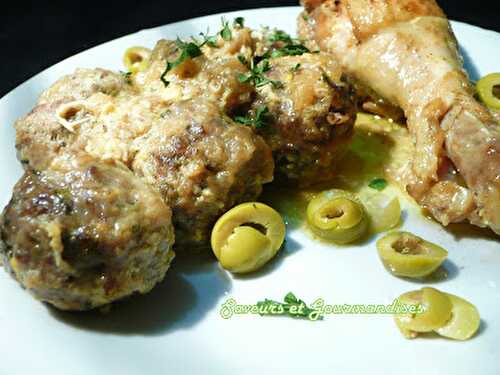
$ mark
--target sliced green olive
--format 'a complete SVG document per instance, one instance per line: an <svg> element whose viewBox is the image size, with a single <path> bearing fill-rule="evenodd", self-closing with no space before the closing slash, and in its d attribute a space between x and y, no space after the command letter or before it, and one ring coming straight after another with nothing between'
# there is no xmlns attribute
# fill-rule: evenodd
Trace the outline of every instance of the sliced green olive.
<svg viewBox="0 0 500 375"><path fill-rule="evenodd" d="M408 339L413 339L417 337L419 332L413 331L404 327L399 319L395 319L396 324L399 330L404 337Z"/></svg>
<svg viewBox="0 0 500 375"><path fill-rule="evenodd" d="M394 275L413 278L419 278L427 276L437 269L444 261L448 257L448 252L439 246L425 240L409 232L391 232L378 240L376 245L380 257L385 267Z"/></svg>
<svg viewBox="0 0 500 375"><path fill-rule="evenodd" d="M398 197L390 197L379 193L363 201L367 212L370 217L371 230L376 233L384 232L393 228L399 224L401 217L401 209Z"/></svg>
<svg viewBox="0 0 500 375"><path fill-rule="evenodd" d="M466 340L472 337L477 331L480 325L480 316L478 310L474 305L463 299L454 295L446 293L452 304L451 318L445 325L435 330L439 335L456 340Z"/></svg>
<svg viewBox="0 0 500 375"><path fill-rule="evenodd" d="M496 109L500 109L500 98L496 96L494 91L496 87L500 87L500 73L493 73L485 76L480 79L477 83L476 88L479 96L481 100L487 106Z"/></svg>
<svg viewBox="0 0 500 375"><path fill-rule="evenodd" d="M347 192L341 190L333 189L321 193L309 202L307 209L307 219L309 226L314 233L321 238L333 241L342 244L350 243L360 238L365 232L367 228L367 217L363 206L355 196Z"/></svg>
<svg viewBox="0 0 500 375"><path fill-rule="evenodd" d="M255 202L238 205L221 216L212 230L211 241L212 250L223 268L235 273L245 273L254 271L260 268L276 255L283 243L286 230L284 222L279 213L267 205Z"/></svg>
<svg viewBox="0 0 500 375"><path fill-rule="evenodd" d="M450 319L452 312L452 304L447 295L434 288L425 287L420 290L409 292L402 295L398 298L399 303L412 310L407 313L397 314L393 317L401 331L410 332L413 336L413 332L429 332L441 328Z"/></svg>
<svg viewBox="0 0 500 375"><path fill-rule="evenodd" d="M123 63L129 72L136 73L142 71L147 67L147 63L151 53L149 49L142 47L134 46L136 47L131 47L126 50L123 57Z"/></svg>

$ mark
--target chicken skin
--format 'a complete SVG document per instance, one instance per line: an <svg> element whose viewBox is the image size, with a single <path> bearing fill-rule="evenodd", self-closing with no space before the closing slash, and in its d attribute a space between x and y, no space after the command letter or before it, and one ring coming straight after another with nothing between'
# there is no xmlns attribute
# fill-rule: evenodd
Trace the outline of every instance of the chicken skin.
<svg viewBox="0 0 500 375"><path fill-rule="evenodd" d="M473 97L474 90L463 68L456 40L446 17L434 0L303 0L305 11L299 18L299 32L302 37L309 40L311 45L332 54L353 79L370 88L387 101L402 108L407 119L408 128L414 140L415 149L410 167L402 176L390 176L401 181L408 192L442 224L466 221L481 227L489 227L500 235L500 125L488 110Z"/></svg>

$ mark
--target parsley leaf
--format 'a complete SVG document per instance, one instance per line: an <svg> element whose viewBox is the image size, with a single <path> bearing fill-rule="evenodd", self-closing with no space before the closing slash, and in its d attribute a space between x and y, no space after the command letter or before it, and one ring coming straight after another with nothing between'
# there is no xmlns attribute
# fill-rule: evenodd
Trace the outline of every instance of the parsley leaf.
<svg viewBox="0 0 500 375"><path fill-rule="evenodd" d="M239 26L237 27L243 28L244 26L244 18L242 17L236 17L233 22L233 27Z"/></svg>
<svg viewBox="0 0 500 375"><path fill-rule="evenodd" d="M264 128L268 124L270 116L268 106L260 106L255 112L255 117L243 116L236 116L235 121L241 124L249 126L253 126L254 128L259 129Z"/></svg>
<svg viewBox="0 0 500 375"><path fill-rule="evenodd" d="M200 35L203 39L203 41L201 45L199 46L200 48L204 45L206 44L207 45L214 48L218 47L217 42L217 35L210 36L209 34L209 30L208 29L206 33L200 33Z"/></svg>
<svg viewBox="0 0 500 375"><path fill-rule="evenodd" d="M229 26L229 22L222 18L222 29L220 32L221 37L226 41L230 41L232 38L232 34L231 29Z"/></svg>
<svg viewBox="0 0 500 375"><path fill-rule="evenodd" d="M373 189L380 191L384 190L388 183L385 179L381 178L376 178L371 181L368 186Z"/></svg>
<svg viewBox="0 0 500 375"><path fill-rule="evenodd" d="M132 77L132 72L128 71L126 72L120 71L120 73L123 77L126 83L128 84L132 84L131 75Z"/></svg>
<svg viewBox="0 0 500 375"><path fill-rule="evenodd" d="M248 66L248 62L245 56L243 55L238 55L237 57L238 59L243 65Z"/></svg>
<svg viewBox="0 0 500 375"><path fill-rule="evenodd" d="M259 307L260 311L264 311L260 315L287 315L294 318L308 318L309 316L314 310L307 306L307 304L302 300L296 297L293 293L289 292L284 299L284 303L278 302L273 300L267 299L257 302L257 306ZM272 307L281 307L281 314L277 314L276 312L271 312L273 311Z"/></svg>
<svg viewBox="0 0 500 375"><path fill-rule="evenodd" d="M267 57L296 56L301 55L305 53L310 53L310 50L306 47L297 39L293 39L290 35L285 32L281 30L276 30L266 39L272 43L281 42L285 43L285 46L266 53L263 57Z"/></svg>
<svg viewBox="0 0 500 375"><path fill-rule="evenodd" d="M178 66L188 59L197 57L203 55L199 45L194 42L185 42L178 38L177 38L176 42L177 48L182 52L179 56L175 61L171 62L167 61L166 63L166 67L160 78L166 88L170 83L164 78L169 71Z"/></svg>
<svg viewBox="0 0 500 375"><path fill-rule="evenodd" d="M281 30L275 30L273 34L272 34L268 37L268 41L273 42L284 42L290 44L294 43L290 35L287 33Z"/></svg>
<svg viewBox="0 0 500 375"><path fill-rule="evenodd" d="M302 64L298 63L293 67L291 69L292 72L296 72L300 69L301 65Z"/></svg>
<svg viewBox="0 0 500 375"><path fill-rule="evenodd" d="M297 56L301 55L305 53L310 53L310 50L305 46L301 44L296 43L292 43L285 46L281 48L274 50L270 53L270 57L277 58L275 57L290 56Z"/></svg>
<svg viewBox="0 0 500 375"><path fill-rule="evenodd" d="M256 63L254 58L250 63L250 72L246 74L239 74L238 77L239 82L244 83L251 83L257 87L261 87L268 84L271 84L275 87L280 87L283 85L280 81L268 79L264 74L270 70L270 64L268 58ZM243 60L239 58L240 62Z"/></svg>

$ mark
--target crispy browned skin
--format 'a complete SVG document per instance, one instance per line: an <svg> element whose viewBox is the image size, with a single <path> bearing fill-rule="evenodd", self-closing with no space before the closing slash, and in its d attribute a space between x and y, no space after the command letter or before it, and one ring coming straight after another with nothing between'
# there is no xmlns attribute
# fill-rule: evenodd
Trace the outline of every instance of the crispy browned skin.
<svg viewBox="0 0 500 375"><path fill-rule="evenodd" d="M447 19L434 0L337 0L309 1L304 2L306 12L299 19L299 33L323 50L333 54L352 77L366 85L386 99L404 110L408 126L415 143L415 151L411 168L405 175L405 185L410 194L442 224L467 220L476 225L490 228L500 235L500 127L489 111L474 99L472 86L463 68L456 41Z"/></svg>
<svg viewBox="0 0 500 375"><path fill-rule="evenodd" d="M68 159L59 166L43 172L28 169L15 187L12 199L4 210L0 226L0 234L2 242L1 254L5 265L22 286L39 299L50 303L61 309L84 310L100 306L137 292L146 293L158 282L162 280L173 257L172 246L174 239L170 210L162 200L159 194L120 163L97 161L87 156Z"/></svg>

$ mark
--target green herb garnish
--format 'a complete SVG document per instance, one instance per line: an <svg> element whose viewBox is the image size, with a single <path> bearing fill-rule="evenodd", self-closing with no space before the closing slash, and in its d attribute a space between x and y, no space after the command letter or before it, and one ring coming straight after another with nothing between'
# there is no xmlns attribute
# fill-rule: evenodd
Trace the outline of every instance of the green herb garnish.
<svg viewBox="0 0 500 375"><path fill-rule="evenodd" d="M127 84L132 84L131 78L132 74L133 73L129 71L125 72L121 71L120 72L122 75L124 79Z"/></svg>
<svg viewBox="0 0 500 375"><path fill-rule="evenodd" d="M243 65L248 66L248 62L245 56L241 55L238 55L237 57L238 59Z"/></svg>
<svg viewBox="0 0 500 375"><path fill-rule="evenodd" d="M272 34L268 37L268 41L273 42L284 42L290 44L294 43L290 35L287 33L281 30L275 30L273 34Z"/></svg>
<svg viewBox="0 0 500 375"><path fill-rule="evenodd" d="M282 313L279 315L287 315L294 318L309 318L311 313L314 313L315 310L308 307L306 303L302 300L296 297L293 293L289 292L284 298L284 303L278 302L273 300L267 299L257 302L257 307L258 305L260 311L265 311L265 313L261 313L261 315L277 315L276 311L276 307L280 307L279 311ZM271 308L275 307L275 309ZM319 318L321 319L321 315Z"/></svg>
<svg viewBox="0 0 500 375"><path fill-rule="evenodd" d="M305 46L301 44L296 43L292 43L285 46L281 48L274 50L270 53L270 57L277 58L275 57L290 56L297 56L301 55L305 53L310 53L310 50Z"/></svg>
<svg viewBox="0 0 500 375"><path fill-rule="evenodd" d="M300 69L301 65L302 64L298 63L293 67L291 69L292 72L296 72Z"/></svg>
<svg viewBox="0 0 500 375"><path fill-rule="evenodd" d="M232 34L231 29L229 25L229 22L222 18L221 23L222 21L222 29L220 32L221 37L226 41L230 41L232 38Z"/></svg>
<svg viewBox="0 0 500 375"><path fill-rule="evenodd" d="M257 108L255 112L255 117L245 116L236 116L235 121L241 124L249 126L253 126L254 128L259 129L264 128L269 122L270 117L269 110L267 106L262 106Z"/></svg>
<svg viewBox="0 0 500 375"><path fill-rule="evenodd" d="M201 45L199 46L200 48L204 45L206 44L207 45L214 48L218 47L217 42L217 35L213 35L211 36L209 35L209 31L208 29L206 33L200 33L200 35L203 39L203 41Z"/></svg>
<svg viewBox="0 0 500 375"><path fill-rule="evenodd" d="M237 26L241 28L245 27L244 26L244 18L242 17L236 17L233 22L233 27L237 27Z"/></svg>
<svg viewBox="0 0 500 375"><path fill-rule="evenodd" d="M202 55L201 46L196 43L195 41L191 42L184 42L177 37L176 43L177 47L181 52L179 56L175 61L171 62L167 61L165 69L160 78L166 88L170 83L164 78L169 71L178 66L188 59L191 58L195 58Z"/></svg>
<svg viewBox="0 0 500 375"><path fill-rule="evenodd" d="M385 179L381 178L376 178L371 181L368 186L373 189L380 191L384 190L388 184L388 183Z"/></svg>
<svg viewBox="0 0 500 375"><path fill-rule="evenodd" d="M285 46L266 53L264 56L266 58L272 57L291 56L296 56L301 55L305 53L309 53L311 51L301 43L299 39L294 39L287 33L281 30L276 30L266 39L272 43L281 42L285 43Z"/></svg>
<svg viewBox="0 0 500 375"><path fill-rule="evenodd" d="M245 74L243 73L239 74L238 77L239 82L244 83L251 83L257 87L261 87L268 84L271 84L275 87L280 87L283 85L280 81L268 79L264 74L270 70L270 64L268 59L264 59L257 64L256 59L252 59L250 63L250 72ZM239 62L242 62L241 58Z"/></svg>

